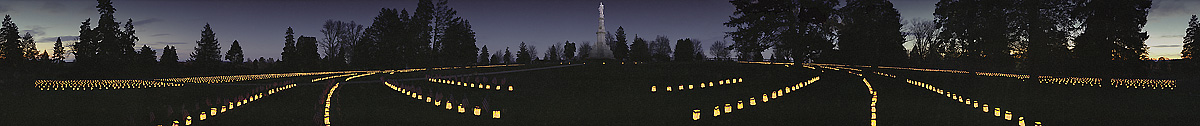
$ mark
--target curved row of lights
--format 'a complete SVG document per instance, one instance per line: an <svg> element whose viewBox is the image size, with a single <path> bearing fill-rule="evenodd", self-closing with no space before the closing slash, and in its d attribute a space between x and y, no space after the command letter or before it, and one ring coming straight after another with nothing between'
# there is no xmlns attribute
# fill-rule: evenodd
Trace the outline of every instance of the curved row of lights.
<svg viewBox="0 0 1200 126"><path fill-rule="evenodd" d="M33 85L40 90L104 90L127 89L153 88L164 87L174 87L183 86L183 84L179 84L166 82L142 80L36 80Z"/></svg>
<svg viewBox="0 0 1200 126"><path fill-rule="evenodd" d="M444 84L460 86L479 89L500 91L505 88L504 87L498 84L493 85L489 84L475 83L463 82L454 80L444 79L432 78L428 78L427 81ZM507 87L507 91L511 92L514 90L512 85L508 85Z"/></svg>
<svg viewBox="0 0 1200 126"><path fill-rule="evenodd" d="M281 78L316 75L338 74L355 73L384 73L407 72L417 71L425 69L405 69L403 70L385 70L363 71L344 71L322 72L289 73L266 74L244 75L211 76L205 77L193 77L175 78L153 79L159 81L175 82L188 83L205 83L209 84L216 83L221 83L245 81ZM438 70L450 69L471 68L503 67L504 66L520 66L524 64L503 64L499 65L466 66L432 68Z"/></svg>
<svg viewBox="0 0 1200 126"><path fill-rule="evenodd" d="M366 76L377 74L378 73L373 72L372 73L368 73L355 75L347 78L343 81L348 81L355 78Z"/></svg>
<svg viewBox="0 0 1200 126"><path fill-rule="evenodd" d="M1104 82L1105 79L1099 78L1064 77L1042 76L1036 76L1039 83L1067 85L1093 87L1110 87L1136 89L1173 90L1175 86L1175 80L1147 79L1124 79L1120 78L1108 79L1109 83ZM968 74L973 73L968 71L936 69L912 68L897 67L877 66L879 68L907 70L933 72L940 72L953 73ZM1025 79L1035 77L1031 75L1002 73L982 72L974 72L974 75L998 77L1005 77L1021 79Z"/></svg>
<svg viewBox="0 0 1200 126"><path fill-rule="evenodd" d="M214 106L207 111L201 110L200 114L193 117L197 117L194 120L192 115L185 116L182 122L178 121L179 120L172 121L172 126L186 125L190 125L194 122L197 122L207 120L208 118L212 118L218 115L218 114L230 111L235 108L249 103L271 95L297 86L295 83L290 84L274 88L264 91L240 100L227 101L228 105L223 105L219 107Z"/></svg>
<svg viewBox="0 0 1200 126"><path fill-rule="evenodd" d="M770 99L775 99L798 89L806 86L820 79L820 77L818 76L807 81L803 82L790 86L784 87L770 93L764 93L759 100L756 95L748 99L749 106L756 106L758 103L760 99L762 103L767 103ZM730 113L734 110L740 110L747 107L742 100L738 100L735 104L727 103L723 105L718 105L714 107L712 117L717 117L724 113ZM701 109L694 109L691 114L694 121L698 121L701 117Z"/></svg>
<svg viewBox="0 0 1200 126"><path fill-rule="evenodd" d="M695 89L695 85L699 85L699 88L712 87L729 84L729 85L743 82L742 78L730 78L732 79L717 80L719 81L703 82L698 84L692 85L679 85L673 89L673 87L671 86L666 86L666 91L669 92L676 91L691 90ZM652 85L651 90L652 93L657 92L657 86Z"/></svg>
<svg viewBox="0 0 1200 126"><path fill-rule="evenodd" d="M328 91L327 97L326 98L324 102L323 121L326 126L330 126L331 125L330 116L330 110L332 97L334 94L337 88L339 87L340 83L335 83Z"/></svg>
<svg viewBox="0 0 1200 126"><path fill-rule="evenodd" d="M423 100L427 103L432 103L436 106L441 106L442 102L438 100L434 100L434 98L426 95L423 95L405 88L393 85L386 81L384 81L384 84L396 91L403 93L411 98L418 100ZM463 103L459 103L456 107L451 101L448 100L444 103L446 104L445 108L448 110L455 111L457 108L457 112L461 114L466 113L467 109L463 107ZM478 106L474 106L471 111L474 116L481 116L484 110L483 110ZM496 119L501 119L500 114L501 110L491 110L491 118Z"/></svg>
<svg viewBox="0 0 1200 126"><path fill-rule="evenodd" d="M932 85L917 81L904 79L909 83L915 86L921 87L933 92L943 95L953 100L975 108L980 109L985 113L993 113L993 115L997 117L1001 117L1008 121L1017 120L1018 126L1025 126L1027 121L1023 117L1014 115L1011 111L1003 110L999 107L994 106L990 106L978 100L972 100L961 95L952 93L936 87ZM1037 121L1031 121L1036 126L1041 126L1041 122Z"/></svg>
<svg viewBox="0 0 1200 126"><path fill-rule="evenodd" d="M324 77L311 80L311 82L317 82L322 80L326 80L328 79L344 77L357 75L357 73L348 73L350 74L345 74L333 76Z"/></svg>
<svg viewBox="0 0 1200 126"><path fill-rule="evenodd" d="M872 126L876 126L877 124L877 118L876 111L877 113L876 104L878 100L877 92L873 89L872 85L868 82L866 78L865 78L862 80L864 84L865 84L869 91L872 96L871 100L870 109L871 116L870 119L870 125Z"/></svg>
<svg viewBox="0 0 1200 126"><path fill-rule="evenodd" d="M489 65L471 66L459 66L447 67L433 68L430 69L434 70L440 70L455 69L474 68L483 68L496 67L515 66L521 66L525 64L499 64L497 65Z"/></svg>

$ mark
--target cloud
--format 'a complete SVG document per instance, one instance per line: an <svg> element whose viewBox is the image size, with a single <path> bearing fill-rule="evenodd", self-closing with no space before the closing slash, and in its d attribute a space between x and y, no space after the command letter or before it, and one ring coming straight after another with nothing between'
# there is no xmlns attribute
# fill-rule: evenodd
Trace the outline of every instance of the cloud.
<svg viewBox="0 0 1200 126"><path fill-rule="evenodd" d="M19 32L23 34L20 35L25 35L22 33L27 33L34 36L40 36L45 35L45 32L43 30L47 28L45 27L38 26L36 25L32 25L34 26L29 26L19 27L17 28L25 29L27 30L22 30Z"/></svg>
<svg viewBox="0 0 1200 126"><path fill-rule="evenodd" d="M43 4L43 5L40 9L43 11L51 12L53 13L57 13L62 11L65 10L65 5L64 5L61 3L54 1L50 1Z"/></svg>
<svg viewBox="0 0 1200 126"><path fill-rule="evenodd" d="M132 22L135 26L141 26L147 24L163 21L163 20L155 18L152 18L148 19L140 20Z"/></svg>
<svg viewBox="0 0 1200 126"><path fill-rule="evenodd" d="M1185 36L1186 35L1162 35L1157 37L1164 38L1181 38Z"/></svg>
<svg viewBox="0 0 1200 126"><path fill-rule="evenodd" d="M47 37L41 38L36 40L35 43L47 43L54 42L58 39L61 38L63 42L76 41L78 40L78 36L59 36L57 37Z"/></svg>
<svg viewBox="0 0 1200 126"><path fill-rule="evenodd" d="M1160 45L1150 46L1153 47L1181 47L1181 45L1175 44L1169 44L1167 45Z"/></svg>
<svg viewBox="0 0 1200 126"><path fill-rule="evenodd" d="M1188 0L1159 0L1153 2L1150 13L1148 15L1148 20L1153 21L1159 19L1180 16L1185 16L1193 14L1196 14L1196 12L1200 11L1200 8L1190 7L1191 6L1200 4L1200 1Z"/></svg>
<svg viewBox="0 0 1200 126"><path fill-rule="evenodd" d="M153 37L162 36L171 35L169 34L153 34L155 35L150 35L150 37Z"/></svg>
<svg viewBox="0 0 1200 126"><path fill-rule="evenodd" d="M6 5L0 5L0 13L6 13L13 10L12 9L12 8Z"/></svg>
<svg viewBox="0 0 1200 126"><path fill-rule="evenodd" d="M188 42L155 42L151 43L145 43L142 45L177 45L188 44Z"/></svg>

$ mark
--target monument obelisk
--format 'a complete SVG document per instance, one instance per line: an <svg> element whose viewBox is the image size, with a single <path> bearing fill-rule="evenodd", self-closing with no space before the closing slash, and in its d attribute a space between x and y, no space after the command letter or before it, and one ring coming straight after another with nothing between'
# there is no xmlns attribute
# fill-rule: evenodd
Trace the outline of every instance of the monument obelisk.
<svg viewBox="0 0 1200 126"><path fill-rule="evenodd" d="M597 36L597 40L594 44L591 54L591 59L613 59L613 56L609 47L606 40L607 33L604 26L604 7L603 2L600 2L599 9L598 7L599 13L599 27L597 33L596 31Z"/></svg>

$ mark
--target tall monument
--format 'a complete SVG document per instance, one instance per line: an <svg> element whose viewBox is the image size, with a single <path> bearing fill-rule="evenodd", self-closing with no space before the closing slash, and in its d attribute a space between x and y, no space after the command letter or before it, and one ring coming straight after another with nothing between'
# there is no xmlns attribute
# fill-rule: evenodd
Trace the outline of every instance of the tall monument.
<svg viewBox="0 0 1200 126"><path fill-rule="evenodd" d="M604 26L604 6L601 1L599 8L599 27L597 33L596 31L597 36L597 40L594 44L591 54L591 59L613 59L613 55L607 43L606 39L607 33Z"/></svg>

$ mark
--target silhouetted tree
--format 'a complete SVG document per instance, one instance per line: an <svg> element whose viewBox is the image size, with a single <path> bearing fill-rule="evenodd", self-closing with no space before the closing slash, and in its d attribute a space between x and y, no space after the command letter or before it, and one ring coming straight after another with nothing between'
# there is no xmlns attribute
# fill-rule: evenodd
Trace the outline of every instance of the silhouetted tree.
<svg viewBox="0 0 1200 126"><path fill-rule="evenodd" d="M1079 58L1082 63L1081 69L1120 69L1132 72L1136 69L1133 63L1146 58L1146 46L1145 41L1148 37L1147 33L1141 30L1147 20L1146 18L1152 4L1150 0L1124 0L1120 1L1094 0L1086 3L1080 10L1083 14L1084 20L1082 26L1085 28L1081 34L1074 39L1075 44L1073 50L1075 57Z"/></svg>
<svg viewBox="0 0 1200 126"><path fill-rule="evenodd" d="M647 41L639 37L635 34L634 40L630 46L630 49L628 53L629 55L629 59L633 61L639 62L643 62L650 61L651 54Z"/></svg>
<svg viewBox="0 0 1200 126"><path fill-rule="evenodd" d="M702 43L700 40L691 40L692 42L692 50L694 54L693 59L694 60L698 61L702 61L706 60L707 56L704 53Z"/></svg>
<svg viewBox="0 0 1200 126"><path fill-rule="evenodd" d="M152 49L152 48L145 45L143 45L138 53L138 57L137 62L143 67L152 65L158 62L157 60L156 62L156 56L154 56L158 53Z"/></svg>
<svg viewBox="0 0 1200 126"><path fill-rule="evenodd" d="M673 54L674 60L675 61L692 61L695 55L694 46L690 38L686 38L688 39L680 39L676 41L674 55Z"/></svg>
<svg viewBox="0 0 1200 126"><path fill-rule="evenodd" d="M623 29L623 27L618 27L615 37L609 37L607 38L612 38L616 40L612 43L608 45L615 59L625 61L623 60L628 60L629 50L629 43L627 39L627 37ZM611 35L613 34L608 34Z"/></svg>
<svg viewBox="0 0 1200 126"><path fill-rule="evenodd" d="M592 48L590 44L592 42L583 41L581 46L580 47L578 51L578 55L577 57L581 58L585 58L590 56L590 51L591 53Z"/></svg>
<svg viewBox="0 0 1200 126"><path fill-rule="evenodd" d="M202 33L200 41L196 41L197 45L195 48L195 52L192 53L189 62L202 67L212 67L216 65L221 62L220 48L218 40L215 35L215 34L211 29L210 25L206 24Z"/></svg>
<svg viewBox="0 0 1200 126"><path fill-rule="evenodd" d="M1014 54L1016 54L1023 58L1017 60L1023 60L1020 67L1027 71L1036 74L1059 74L1065 69L1067 62L1071 58L1069 55L1068 43L1071 33L1078 28L1078 21L1072 15L1080 1L1072 0L1021 0L1015 8L1010 17L1009 21L1016 22L1015 35L1017 35L1017 42Z"/></svg>
<svg viewBox="0 0 1200 126"><path fill-rule="evenodd" d="M26 32L24 36L22 37L20 42L22 46L20 46L24 52L26 60L35 61L36 61L37 56L39 53L34 42L33 37L30 33Z"/></svg>
<svg viewBox="0 0 1200 126"><path fill-rule="evenodd" d="M530 58L528 62L526 63L532 63L533 61L537 61L541 58L538 57L539 54L538 53L537 47L534 45L530 45L527 47L527 51L529 54L529 58ZM522 61L517 61L520 62Z"/></svg>
<svg viewBox="0 0 1200 126"><path fill-rule="evenodd" d="M562 57L561 58L562 52L560 48L562 45L563 44L558 44L556 43L555 45L551 45L547 50L545 54L544 60L554 62L561 61Z"/></svg>
<svg viewBox="0 0 1200 126"><path fill-rule="evenodd" d="M237 40L235 40L231 45L230 49L229 49L225 55L225 59L229 61L234 64L241 64L244 60L244 56L242 48Z"/></svg>
<svg viewBox="0 0 1200 126"><path fill-rule="evenodd" d="M672 50L671 49L670 44L670 40L665 36L661 36L661 35L656 37L655 41L651 42L649 46L649 48L651 52L651 58L655 61L663 62L670 61L671 61Z"/></svg>
<svg viewBox="0 0 1200 126"><path fill-rule="evenodd" d="M3 58L0 63L14 65L22 62L26 59L24 50L22 46L21 36L19 34L19 28L11 20L10 16L6 15L2 23L3 28L0 28L0 37L2 37L2 43L0 43L0 52Z"/></svg>
<svg viewBox="0 0 1200 126"><path fill-rule="evenodd" d="M489 50L488 50L486 45L482 47L479 52L481 53L479 55L478 53L479 60L478 58L478 63L481 64L487 64L491 63L489 56L490 58L491 56Z"/></svg>
<svg viewBox="0 0 1200 126"><path fill-rule="evenodd" d="M164 46L162 55L160 57L159 62L165 66L169 66L177 64L179 59L176 50L174 46L172 46L166 45L168 46Z"/></svg>
<svg viewBox="0 0 1200 126"><path fill-rule="evenodd" d="M900 21L900 14L893 6L891 2L884 0L852 0L847 2L847 5L840 10L841 12L843 26L839 29L840 37L839 35L838 47L842 52L848 56L854 57L845 59L852 63L877 65L888 64L896 64L903 61L906 54L903 46L904 40L904 36L900 31L901 26Z"/></svg>
<svg viewBox="0 0 1200 126"><path fill-rule="evenodd" d="M285 45L282 52L281 53L281 60L283 60L285 64L294 64L296 56L296 42L293 35L294 35L293 29L289 26L287 30L285 33ZM286 65L289 66L291 65Z"/></svg>
<svg viewBox="0 0 1200 126"><path fill-rule="evenodd" d="M531 54L528 49L528 46L523 42L521 42L518 49L516 57L516 61L519 63L528 63L532 58L531 59Z"/></svg>
<svg viewBox="0 0 1200 126"><path fill-rule="evenodd" d="M405 59L409 60L408 65L426 66L429 65L433 59L432 55L437 52L431 46L435 34L433 32L435 29L433 24L439 8L430 0L418 0L418 6L410 19L406 21L408 25L408 33L404 33L415 35L413 39L401 42L399 50Z"/></svg>
<svg viewBox="0 0 1200 126"><path fill-rule="evenodd" d="M319 43L322 50L324 48L325 60L328 64L336 66L341 66L346 64L348 56L353 45L358 42L363 30L363 26L354 22L354 21L347 22L327 20L322 27L321 33L326 37Z"/></svg>
<svg viewBox="0 0 1200 126"><path fill-rule="evenodd" d="M576 51L576 43L573 43L569 41L566 41L563 47L563 54L564 60L571 61L572 61L575 59Z"/></svg>
<svg viewBox="0 0 1200 126"><path fill-rule="evenodd" d="M1183 50L1181 51L1182 57L1180 58L1187 59L1192 59L1200 55L1200 47L1198 47L1196 40L1197 35L1200 35L1200 22L1197 21L1196 15L1192 15L1187 27L1185 34L1183 38Z"/></svg>
<svg viewBox="0 0 1200 126"><path fill-rule="evenodd" d="M733 0L728 1L736 7L733 15L728 22L723 24L727 27L735 27L737 31L725 33L735 41L731 47L740 52L739 60L762 60L762 51L776 45L786 46L780 49L788 50L803 47L807 44L816 43L810 40L805 40L811 26L810 24L815 24L823 22L833 14L833 7L840 3L834 0L810 0L768 1L746 0ZM798 52L809 51L807 50L795 50Z"/></svg>
<svg viewBox="0 0 1200 126"><path fill-rule="evenodd" d="M66 51L62 44L61 37L57 38L56 37L56 41L54 44L52 56L52 60L53 59L55 63L62 63L65 58Z"/></svg>
<svg viewBox="0 0 1200 126"><path fill-rule="evenodd" d="M505 63L509 64L514 63L512 58L513 56L510 50L506 47L503 58L504 63Z"/></svg>
<svg viewBox="0 0 1200 126"><path fill-rule="evenodd" d="M938 33L936 42L941 44L946 48L943 52L946 58L960 59L966 61L967 65L977 66L981 69L1001 69L1010 68L1009 66L1014 63L1011 54L1015 48L1012 46L1016 40L1016 36L1010 36L1010 33L1014 33L1014 28L1009 27L1010 21L1007 17L1013 14L1011 9L1016 2L1010 1L960 0L962 1L943 0L938 3L934 13L936 20L943 29Z"/></svg>
<svg viewBox="0 0 1200 126"><path fill-rule="evenodd" d="M937 22L929 19L921 18L910 19L905 28L906 32L911 36L914 43L912 48L909 52L909 56L913 59L919 62L927 62L941 59L940 50L941 52L941 45L935 42L934 42L939 28Z"/></svg>
<svg viewBox="0 0 1200 126"><path fill-rule="evenodd" d="M479 49L476 45L476 41L475 34L469 21L456 19L446 23L448 23L449 27L445 28L441 37L440 41L442 53L441 58L445 62L451 65L466 65L474 63L476 60Z"/></svg>
<svg viewBox="0 0 1200 126"><path fill-rule="evenodd" d="M318 52L317 47L318 49L317 41L316 37L308 37L303 35L299 37L296 45L297 49L297 53L296 57L298 62L295 63L299 64L301 71L304 71L316 69L316 65L321 58Z"/></svg>
<svg viewBox="0 0 1200 126"><path fill-rule="evenodd" d="M498 50L491 55L489 64L499 64L503 63L505 59L501 59L504 57L502 56L504 53Z"/></svg>
<svg viewBox="0 0 1200 126"><path fill-rule="evenodd" d="M98 39L96 36L97 33L93 30L90 24L91 19L89 18L82 22L81 23L78 40L80 41L75 42L72 46L75 57L75 64L80 66L84 66L95 65L97 58L96 60L97 51L99 50L98 45ZM90 68L88 67L80 67L83 68Z"/></svg>
<svg viewBox="0 0 1200 126"><path fill-rule="evenodd" d="M730 57L731 53L729 47L730 46L723 41L715 41L709 48L709 53L719 60L730 60Z"/></svg>

